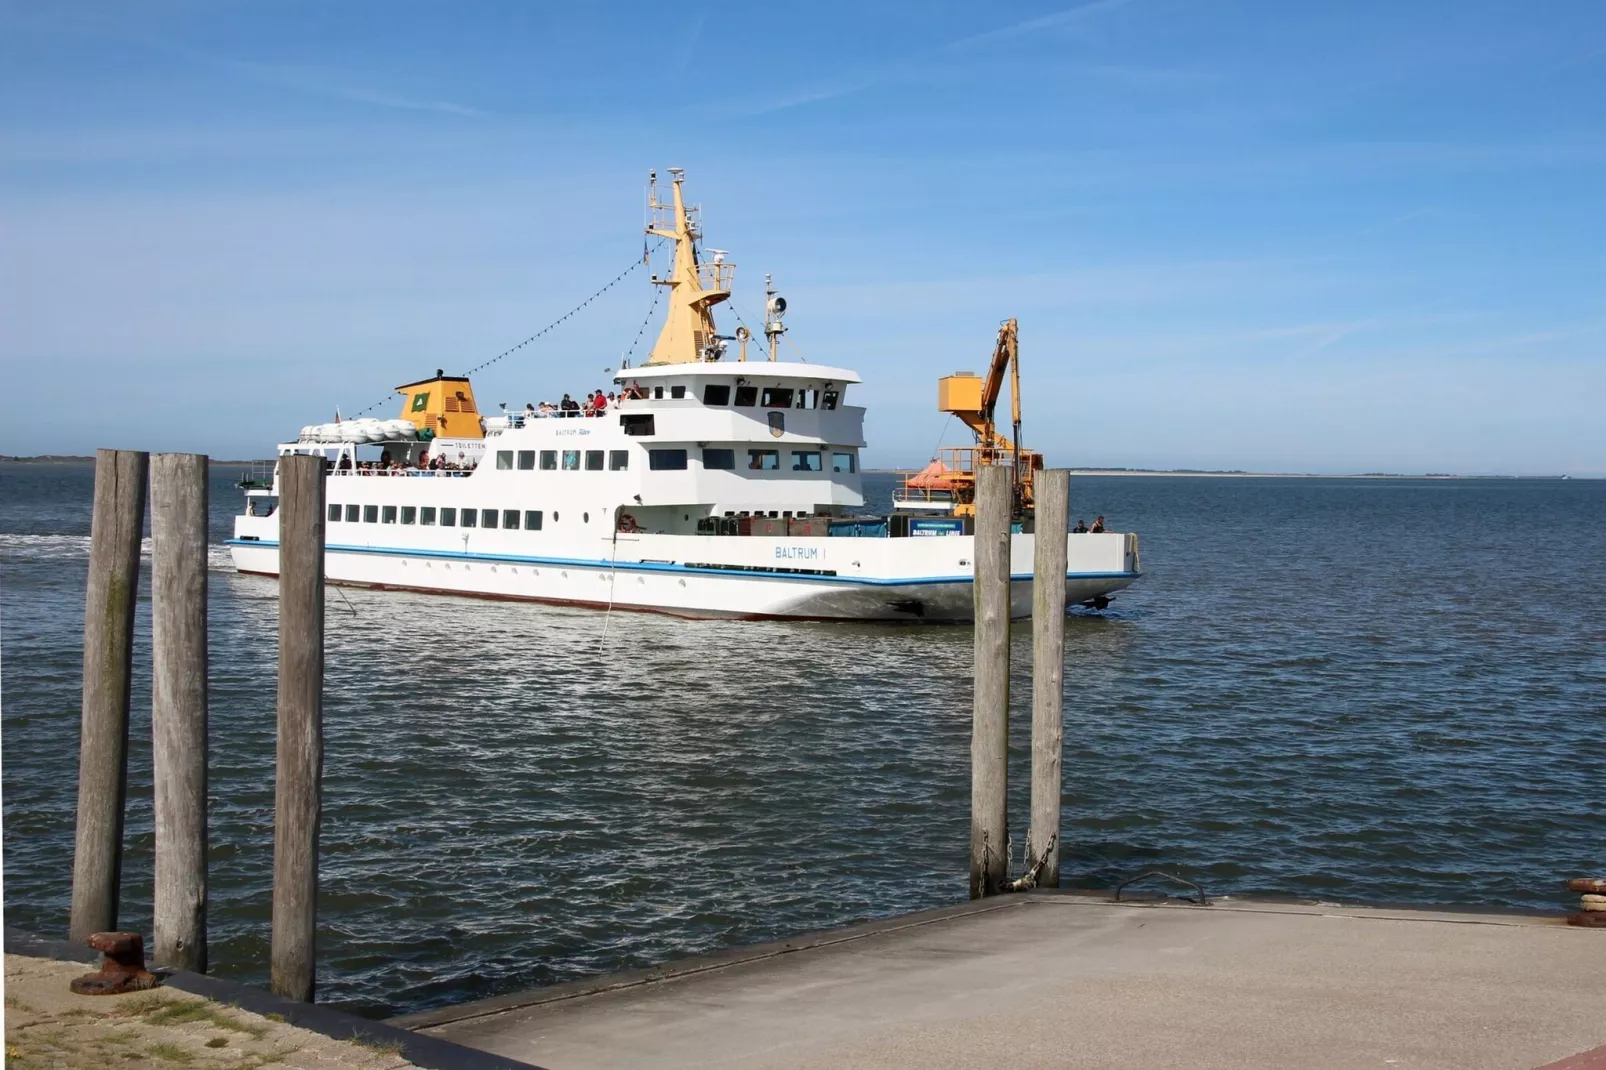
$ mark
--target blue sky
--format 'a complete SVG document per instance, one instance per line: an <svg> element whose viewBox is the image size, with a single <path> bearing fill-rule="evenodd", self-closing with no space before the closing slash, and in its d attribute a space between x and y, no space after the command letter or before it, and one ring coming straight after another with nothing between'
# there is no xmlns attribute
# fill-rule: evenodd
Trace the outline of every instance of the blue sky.
<svg viewBox="0 0 1606 1070"><path fill-rule="evenodd" d="M738 264L736 306L751 324L767 270L790 300L793 353L861 371L871 465L920 463L946 433L934 406L937 375L984 365L1001 318L1021 320L1026 439L1057 464L1338 472L1374 470L1606 475L1606 12L1601 3L1319 3L1103 0L1078 5L239 3L0 4L0 356L13 390L0 453L85 452L100 444L253 457L302 425L366 406L438 366L465 371L543 327L638 257L646 170L684 166L709 238ZM597 385L635 337L653 295L639 271L560 329L475 377L481 402L534 400Z"/></svg>

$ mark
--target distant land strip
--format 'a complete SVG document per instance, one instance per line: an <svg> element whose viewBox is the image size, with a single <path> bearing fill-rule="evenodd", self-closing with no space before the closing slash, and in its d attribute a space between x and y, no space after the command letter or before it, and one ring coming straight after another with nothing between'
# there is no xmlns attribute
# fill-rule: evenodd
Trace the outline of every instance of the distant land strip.
<svg viewBox="0 0 1606 1070"><path fill-rule="evenodd" d="M1377 472L1351 473L1281 473L1228 470L1109 468L1071 468L1071 474L1077 476L1129 476L1152 477L1356 479L1431 479L1448 480L1471 479L1556 479L1593 478L1588 476L1575 477L1569 474L1537 475L1464 475L1448 473L1399 473ZM0 463L35 464L91 464L96 459L92 456L66 455L48 455L26 456L0 454ZM860 470L866 474L912 475L920 468L866 468ZM235 460L213 458L210 463L218 465L274 464L274 458Z"/></svg>

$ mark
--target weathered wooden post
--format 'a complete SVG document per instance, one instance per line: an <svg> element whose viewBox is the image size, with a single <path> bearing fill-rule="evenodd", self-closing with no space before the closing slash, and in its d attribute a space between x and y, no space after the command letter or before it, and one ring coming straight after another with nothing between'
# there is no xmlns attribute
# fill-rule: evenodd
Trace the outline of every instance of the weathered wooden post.
<svg viewBox="0 0 1606 1070"><path fill-rule="evenodd" d="M972 771L972 814L970 856L970 894L973 899L997 893L1007 878L1007 778L1010 663L1010 564L1012 497L1011 469L987 464L976 471L974 541L974 661Z"/></svg>
<svg viewBox="0 0 1606 1070"><path fill-rule="evenodd" d="M321 812L323 649L324 625L324 528L325 464L321 456L287 455L278 459L280 596L274 873L270 975L270 990L283 997L311 1002L315 988L315 939L319 829Z"/></svg>
<svg viewBox="0 0 1606 1070"><path fill-rule="evenodd" d="M205 973L207 966L208 614L208 457L196 454L157 454L151 472L152 542L152 637L153 643L152 720L155 827L154 876L154 962L162 965Z"/></svg>
<svg viewBox="0 0 1606 1070"><path fill-rule="evenodd" d="M88 581L86 592L79 784L69 938L80 943L93 933L116 930L120 887L134 619L145 506L148 453L102 449L97 451Z"/></svg>
<svg viewBox="0 0 1606 1070"><path fill-rule="evenodd" d="M1035 480L1035 540L1033 598L1033 690L1031 822L1028 834L1027 870L1042 862L1036 883L1040 887L1059 887L1060 829L1062 799L1063 681L1066 592L1069 470L1053 469L1038 473Z"/></svg>

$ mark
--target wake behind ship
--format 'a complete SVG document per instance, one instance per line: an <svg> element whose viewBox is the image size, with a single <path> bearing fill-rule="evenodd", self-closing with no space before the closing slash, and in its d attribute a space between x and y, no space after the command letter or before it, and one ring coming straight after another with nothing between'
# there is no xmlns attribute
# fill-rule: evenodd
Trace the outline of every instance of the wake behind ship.
<svg viewBox="0 0 1606 1070"><path fill-rule="evenodd" d="M892 516L865 516L859 463L865 409L848 403L860 376L847 368L780 360L786 301L768 288L763 344L742 327L728 337L717 332L712 309L730 297L733 268L722 252L702 253L697 211L683 203L681 171L672 168L667 201L652 178L648 233L673 243L673 268L653 282L667 289L668 309L657 341L644 365L618 369L613 399L483 417L467 378L443 374L403 385L399 417L309 426L276 452L326 458L326 579L336 584L662 612L688 617L958 621L972 620L972 499L977 465L1012 467L1016 519L1011 540L1011 614L1029 617L1035 537L1067 538L1066 602L1100 605L1139 576L1138 537L1127 533L1034 533L1030 485L1041 456L1019 448L1019 372L1014 443L993 430L992 410L1007 358L1013 368L1013 322L1007 325L987 381L964 372L943 380L939 404L977 430L977 446L950 453L903 488ZM277 477L247 487L247 506L228 545L239 572L278 575Z"/></svg>

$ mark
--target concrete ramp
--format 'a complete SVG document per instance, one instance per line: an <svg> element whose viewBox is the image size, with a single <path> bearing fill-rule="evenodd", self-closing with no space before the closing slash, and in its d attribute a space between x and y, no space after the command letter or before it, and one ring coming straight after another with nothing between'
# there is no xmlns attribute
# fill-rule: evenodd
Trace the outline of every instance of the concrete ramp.
<svg viewBox="0 0 1606 1070"><path fill-rule="evenodd" d="M1185 1067L1196 1070L1261 1068L1527 1070L1606 1044L1606 930L1567 928L1559 918L1218 900L1212 905L1120 904L1073 894L1041 892L952 908L396 1019L393 1023L556 1070L699 1067L931 1067L1058 1066L1082 1068ZM1606 1057L1576 1062L1577 1070L1606 1070Z"/></svg>

